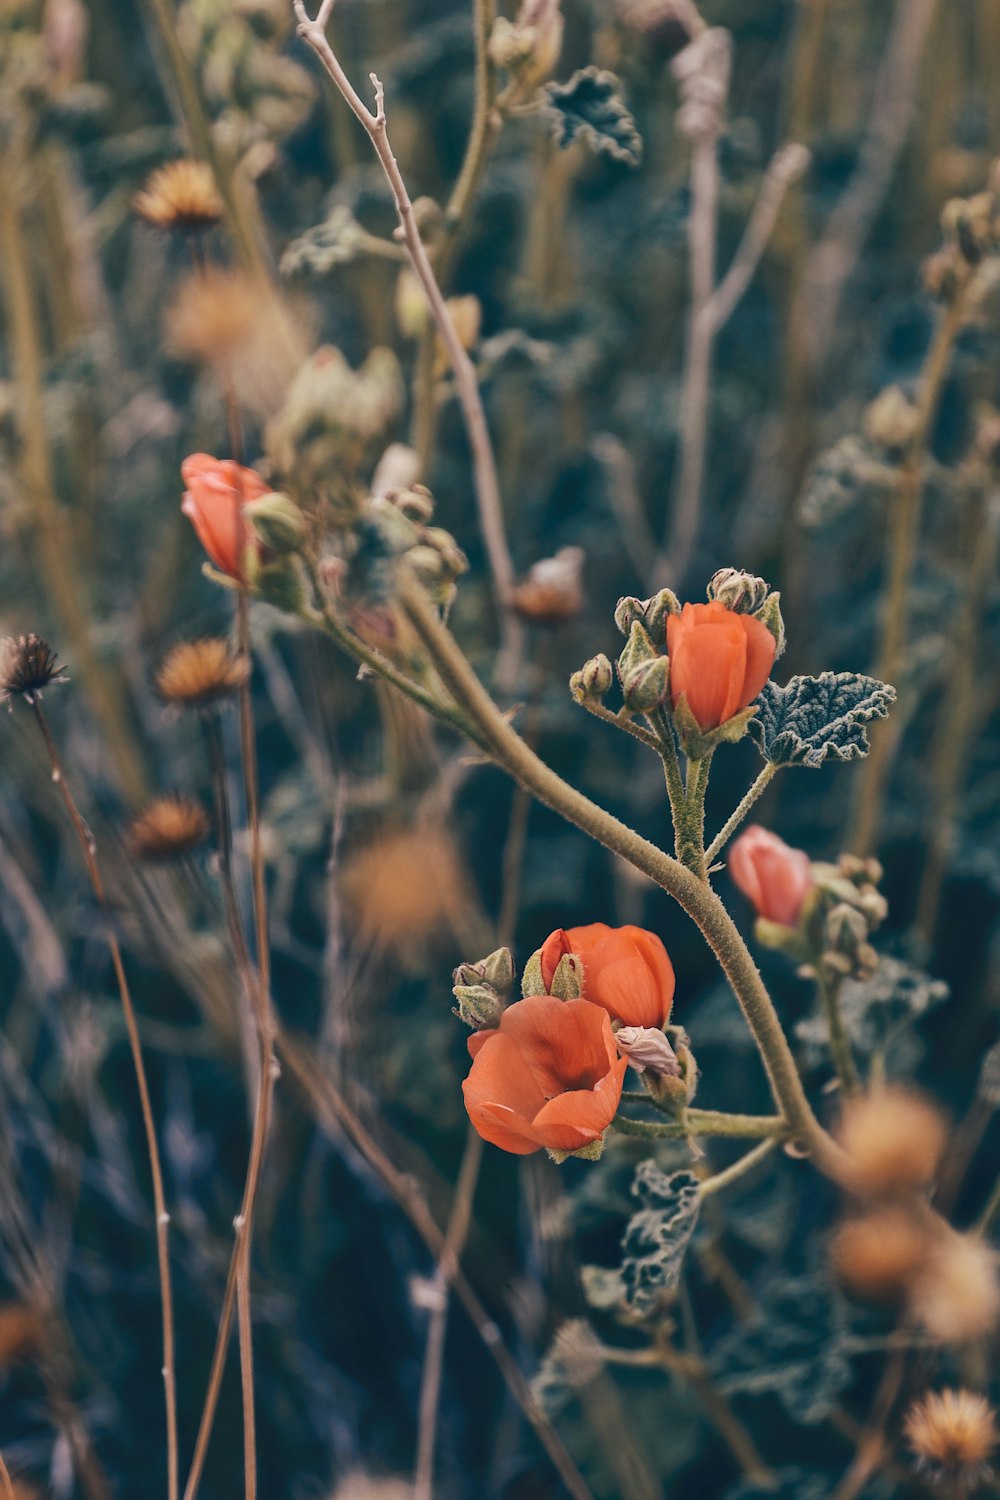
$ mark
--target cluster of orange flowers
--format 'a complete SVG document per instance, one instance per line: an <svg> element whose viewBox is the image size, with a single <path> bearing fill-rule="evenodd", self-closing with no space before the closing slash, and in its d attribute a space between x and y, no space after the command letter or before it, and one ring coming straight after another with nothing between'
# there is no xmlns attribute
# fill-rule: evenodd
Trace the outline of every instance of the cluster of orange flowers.
<svg viewBox="0 0 1000 1500"><path fill-rule="evenodd" d="M561 957L573 953L580 961L583 976L581 998L564 1001L546 993L526 997L503 1010L497 1027L475 1032L467 1043L474 1063L463 1085L466 1108L477 1131L487 1141L519 1155L545 1148L561 1151L578 1150L601 1138L618 1109L628 1058L619 1054L611 1022L646 1028L663 1028L669 1019L675 984L673 968L661 940L652 933L631 925L615 929L598 922L589 926L552 932L540 951L543 986L550 986Z"/></svg>

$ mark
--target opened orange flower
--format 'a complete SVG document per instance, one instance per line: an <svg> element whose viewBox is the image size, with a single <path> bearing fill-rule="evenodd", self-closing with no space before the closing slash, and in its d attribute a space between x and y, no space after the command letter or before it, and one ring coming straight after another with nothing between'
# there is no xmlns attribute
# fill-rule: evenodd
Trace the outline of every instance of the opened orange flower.
<svg viewBox="0 0 1000 1500"><path fill-rule="evenodd" d="M730 610L717 600L704 604L685 604L680 614L667 617L667 642L670 661L670 686L672 705L676 708L682 696L701 731L716 728L750 705L760 693L769 676L777 649L773 635L759 619Z"/></svg>
<svg viewBox="0 0 1000 1500"><path fill-rule="evenodd" d="M514 1154L528 1154L544 1147L565 1152L585 1147L603 1135L617 1111L628 1060L618 1057L607 1012L585 1000L562 1001L550 996L532 996L506 1008L497 1029L477 1032L467 1042L474 1062L462 1088L470 1121L482 1138Z"/></svg>
<svg viewBox="0 0 1000 1500"><path fill-rule="evenodd" d="M653 933L632 925L613 928L602 922L554 932L546 940L540 952L543 980L547 990L559 961L567 953L579 954L583 965L583 998L605 1009L612 1019L627 1025L643 1027L663 1027L669 1019L675 985L674 971L663 944Z"/></svg>
<svg viewBox="0 0 1000 1500"><path fill-rule="evenodd" d="M258 473L231 460L222 460L200 453L189 456L180 467L186 487L182 503L182 512L191 520L200 541L214 566L239 583L246 583L246 554L257 545L243 517L243 506L269 492L269 487Z"/></svg>
<svg viewBox="0 0 1000 1500"><path fill-rule="evenodd" d="M729 856L729 870L736 885L751 901L758 915L782 926L795 927L798 923L806 897L814 884L810 860L804 852L791 847L776 835L757 825L752 825L735 841Z"/></svg>

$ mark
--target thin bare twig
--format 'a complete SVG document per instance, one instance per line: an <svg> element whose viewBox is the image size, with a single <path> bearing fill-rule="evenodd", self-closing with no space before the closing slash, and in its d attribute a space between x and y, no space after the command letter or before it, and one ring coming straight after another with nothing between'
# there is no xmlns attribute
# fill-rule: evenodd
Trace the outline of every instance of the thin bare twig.
<svg viewBox="0 0 1000 1500"><path fill-rule="evenodd" d="M365 105L348 78L326 36L323 23L324 6L312 21L303 0L292 0L298 35L312 48L338 90L370 138L391 189L399 223L397 233L404 244L448 356L472 454L480 528L496 594L504 658L519 658L520 622L508 607L515 581L515 572L507 540L498 475L475 369L456 332L416 223L410 198L388 138L383 85L374 73L370 75L375 91L375 112Z"/></svg>
<svg viewBox="0 0 1000 1500"><path fill-rule="evenodd" d="M153 1189L162 1320L163 1356L162 1378L164 1382L167 1432L168 1496L175 1500L178 1492L178 1464L175 1349L174 1344L173 1302L168 1239L170 1218L166 1205L160 1157L137 1021L119 942L113 926L108 925L107 939L117 982L136 1079ZM78 808L66 780L59 755L38 697L25 699L30 703L50 761L53 782L57 785L82 853L91 887L107 922L111 924L106 892L97 858L93 837Z"/></svg>

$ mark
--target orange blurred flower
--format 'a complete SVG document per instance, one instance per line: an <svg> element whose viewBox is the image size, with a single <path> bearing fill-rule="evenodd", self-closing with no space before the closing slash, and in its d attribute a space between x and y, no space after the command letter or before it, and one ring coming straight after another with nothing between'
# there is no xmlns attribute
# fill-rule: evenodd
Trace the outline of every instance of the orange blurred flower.
<svg viewBox="0 0 1000 1500"><path fill-rule="evenodd" d="M667 616L667 642L670 661L670 690L674 709L683 696L698 726L704 731L716 728L750 705L763 689L773 665L776 648L775 638L759 619L727 609L721 602L714 601L704 604L685 604L680 614Z"/></svg>
<svg viewBox="0 0 1000 1500"><path fill-rule="evenodd" d="M240 584L247 583L245 562L247 550L259 548L243 518L243 506L269 492L269 487L258 473L231 460L220 460L206 454L194 454L184 460L181 469L186 488L182 503L182 512L191 520L200 541L214 566Z"/></svg>
<svg viewBox="0 0 1000 1500"><path fill-rule="evenodd" d="M541 1148L572 1152L599 1139L610 1124L619 1104L627 1060L618 1057L607 1012L585 1000L562 1001L550 996L533 996L511 1005L503 1012L498 1029L477 1032L467 1042L474 1062L463 1086L466 1108L476 1131L486 1140L514 1154L529 1154Z"/></svg>
<svg viewBox="0 0 1000 1500"><path fill-rule="evenodd" d="M758 915L781 926L796 927L806 898L814 883L810 860L803 851L793 848L776 835L758 825L752 825L743 832L733 845L729 857L729 871L736 885L752 903Z"/></svg>
<svg viewBox="0 0 1000 1500"><path fill-rule="evenodd" d="M631 1026L662 1028L669 1019L675 985L674 971L663 944L653 933L632 925L613 928L602 922L551 933L540 951L543 982L548 990L559 961L567 952L579 955L583 965L583 998L605 1009L612 1019Z"/></svg>

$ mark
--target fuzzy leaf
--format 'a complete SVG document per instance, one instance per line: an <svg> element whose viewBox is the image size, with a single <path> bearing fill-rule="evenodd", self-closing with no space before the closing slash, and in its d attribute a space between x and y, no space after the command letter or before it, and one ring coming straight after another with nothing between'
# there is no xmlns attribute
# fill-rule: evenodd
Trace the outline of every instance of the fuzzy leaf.
<svg viewBox="0 0 1000 1500"><path fill-rule="evenodd" d="M866 980L846 980L840 989L839 1004L844 1025L853 1046L865 1057L887 1049L904 1029L916 1022L928 1009L948 999L948 985L894 958L883 956L874 975ZM809 1049L811 1060L818 1062L826 1054L829 1044L829 1030L825 1016L816 1015L796 1024L796 1035Z"/></svg>
<svg viewBox="0 0 1000 1500"><path fill-rule="evenodd" d="M631 1191L644 1205L627 1223L623 1237L621 1275L626 1306L641 1317L658 1314L665 1299L675 1292L679 1283L684 1256L697 1222L700 1206L699 1180L687 1169L667 1174L648 1159L637 1168Z"/></svg>
<svg viewBox="0 0 1000 1500"><path fill-rule="evenodd" d="M713 1350L711 1364L720 1377L719 1388L726 1393L777 1394L793 1419L806 1425L825 1421L852 1375L847 1350L848 1333L846 1304L830 1285L816 1276L804 1275L796 1277L776 1277L763 1288L752 1316L721 1339Z"/></svg>
<svg viewBox="0 0 1000 1500"><path fill-rule="evenodd" d="M552 124L554 138L560 147L566 147L581 139L592 150L634 167L639 165L642 157L642 142L631 114L621 98L619 81L614 74L591 65L576 72L566 84L550 83L541 91L545 100L544 112Z"/></svg>
<svg viewBox="0 0 1000 1500"><path fill-rule="evenodd" d="M894 688L873 678L849 672L826 672L817 677L794 676L784 687L768 681L756 703L757 711L748 728L766 761L779 765L802 765L816 768L828 759L853 760L865 757L869 747L866 725L875 718L885 718L897 695Z"/></svg>

